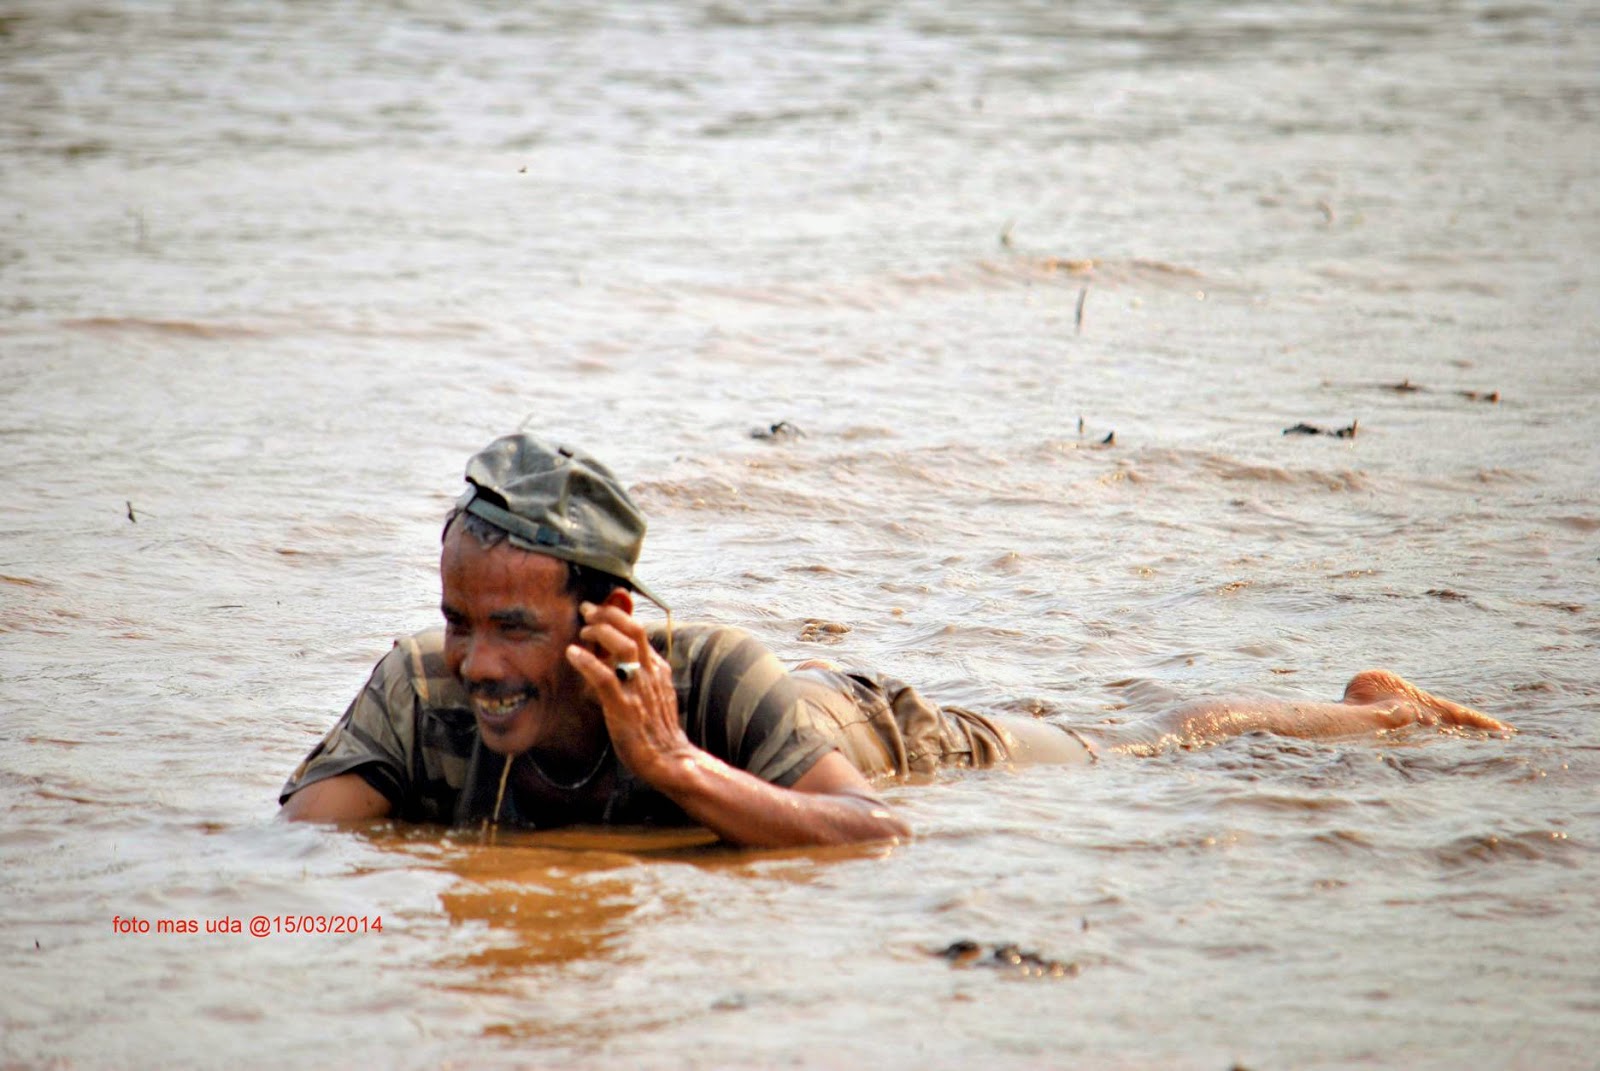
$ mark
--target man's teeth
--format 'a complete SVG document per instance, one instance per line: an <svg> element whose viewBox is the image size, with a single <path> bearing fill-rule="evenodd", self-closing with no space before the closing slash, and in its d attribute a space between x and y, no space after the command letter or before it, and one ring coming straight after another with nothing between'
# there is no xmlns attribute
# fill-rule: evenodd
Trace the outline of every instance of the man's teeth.
<svg viewBox="0 0 1600 1071"><path fill-rule="evenodd" d="M489 717L502 717L510 714L520 707L528 698L527 693L518 693L514 695L498 699L491 699L479 697L474 698L474 704L479 711Z"/></svg>

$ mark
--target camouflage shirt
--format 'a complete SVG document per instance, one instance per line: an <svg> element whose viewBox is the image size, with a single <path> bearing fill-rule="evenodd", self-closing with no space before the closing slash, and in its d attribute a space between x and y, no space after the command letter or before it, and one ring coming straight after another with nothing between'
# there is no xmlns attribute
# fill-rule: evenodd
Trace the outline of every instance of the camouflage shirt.
<svg viewBox="0 0 1600 1071"><path fill-rule="evenodd" d="M443 663L443 631L435 628L400 640L376 667L360 694L284 785L279 802L305 786L345 773L356 772L390 801L394 817L409 821L467 824L485 819L494 808L504 759L482 746L466 692ZM808 717L797 686L774 655L748 635L736 629L693 625L675 628L671 663L680 719L691 742L720 759L777 785L790 786L835 746L825 730ZM636 823L681 823L687 820L675 804L636 778L612 756L615 787L597 813L591 801L565 814L542 805L539 814L521 814L510 791L500 808L503 824L549 827L577 822ZM651 629L650 641L665 658L665 630Z"/></svg>

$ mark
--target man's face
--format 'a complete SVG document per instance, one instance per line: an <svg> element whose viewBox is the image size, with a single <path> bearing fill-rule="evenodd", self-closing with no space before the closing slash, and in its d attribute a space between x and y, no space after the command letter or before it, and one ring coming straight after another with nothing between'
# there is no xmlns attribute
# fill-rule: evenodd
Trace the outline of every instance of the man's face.
<svg viewBox="0 0 1600 1071"><path fill-rule="evenodd" d="M565 659L565 648L575 641L579 625L576 598L565 592L567 565L558 559L521 550L503 542L487 548L455 525L445 539L441 558L442 610L446 623L445 656L449 669L466 686L484 745L497 753L515 755L537 745L573 747L584 727L585 704L582 679Z"/></svg>

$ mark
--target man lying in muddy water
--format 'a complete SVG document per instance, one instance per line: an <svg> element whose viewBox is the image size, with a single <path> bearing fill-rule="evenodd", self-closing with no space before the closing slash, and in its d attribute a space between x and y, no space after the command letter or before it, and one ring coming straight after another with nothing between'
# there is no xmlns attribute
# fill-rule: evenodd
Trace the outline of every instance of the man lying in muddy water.
<svg viewBox="0 0 1600 1071"><path fill-rule="evenodd" d="M646 626L633 616L635 592L663 606L634 575L645 529L643 517L609 469L582 453L521 434L500 438L468 461L468 488L445 520L441 561L443 627L397 641L348 710L290 777L279 799L290 819L353 820L392 817L406 821L544 827L574 824L701 824L734 845L776 847L864 842L909 836L909 829L875 793L871 784L954 766L1096 762L1104 753L1148 754L1169 746L1200 746L1253 730L1298 737L1332 737L1423 724L1508 732L1496 719L1432 696L1385 670L1359 673L1338 702L1291 702L1267 699L1198 701L1129 725L1078 727L936 707L901 682L813 661L789 671L757 641L737 629L704 625Z"/></svg>

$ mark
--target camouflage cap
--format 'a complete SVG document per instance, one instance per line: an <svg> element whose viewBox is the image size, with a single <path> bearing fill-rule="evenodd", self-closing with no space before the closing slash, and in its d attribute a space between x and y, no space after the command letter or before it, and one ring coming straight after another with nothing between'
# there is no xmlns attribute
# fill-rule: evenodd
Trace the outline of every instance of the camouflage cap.
<svg viewBox="0 0 1600 1071"><path fill-rule="evenodd" d="M507 532L512 545L617 576L665 611L668 607L633 576L646 528L645 518L609 468L583 452L567 446L551 446L524 432L498 438L469 460L464 477L471 485L456 502L457 507Z"/></svg>

